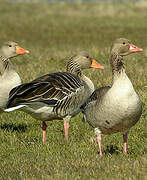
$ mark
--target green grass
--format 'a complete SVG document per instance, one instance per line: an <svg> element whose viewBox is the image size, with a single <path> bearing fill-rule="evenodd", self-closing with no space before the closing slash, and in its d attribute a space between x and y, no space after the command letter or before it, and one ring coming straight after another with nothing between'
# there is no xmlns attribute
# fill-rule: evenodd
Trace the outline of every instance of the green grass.
<svg viewBox="0 0 147 180"><path fill-rule="evenodd" d="M87 50L105 67L104 71L92 70L86 70L85 74L92 79L96 88L111 83L111 71L108 60L110 46L112 41L119 37L125 37L129 39L138 46L144 49L144 53L135 54L128 56L125 61L127 73L143 102L143 106L144 110L139 122L131 129L128 141L128 155L124 156L122 152L123 147L121 134L103 135L103 148L104 154L101 159L98 154L98 148L93 129L87 124L81 123L82 115L80 114L71 120L70 124L69 141L65 142L63 127L63 121L58 121L48 122L47 135L47 142L44 146L42 142L42 137L41 122L34 119L27 114L21 112L3 113L0 117L0 179L30 179L68 179L80 180L95 179L124 179L128 180L141 179L147 179L147 88L143 86L147 85L147 25L146 21L147 17L147 3L125 3L121 4L117 3L83 3L79 4L65 3L53 3L49 4L45 3L8 3L0 2L0 20L1 24L0 33L0 42L11 40L18 41L20 45L30 51L29 55L21 56L12 60L16 70L22 78L24 83L44 74L66 69L65 67L68 57L81 50Z"/></svg>

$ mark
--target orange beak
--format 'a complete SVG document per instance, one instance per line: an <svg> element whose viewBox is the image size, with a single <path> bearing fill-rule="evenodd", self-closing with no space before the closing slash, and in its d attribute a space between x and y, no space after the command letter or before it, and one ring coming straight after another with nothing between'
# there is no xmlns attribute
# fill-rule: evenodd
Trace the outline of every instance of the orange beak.
<svg viewBox="0 0 147 180"><path fill-rule="evenodd" d="M138 48L138 47L132 44L130 44L129 52L132 53L138 52L142 52L144 50L142 48Z"/></svg>
<svg viewBox="0 0 147 180"><path fill-rule="evenodd" d="M97 63L97 61L93 59L92 61L91 68L104 69L104 68L101 64Z"/></svg>
<svg viewBox="0 0 147 180"><path fill-rule="evenodd" d="M16 46L16 54L25 54L29 53L29 51L24 49L19 46Z"/></svg>

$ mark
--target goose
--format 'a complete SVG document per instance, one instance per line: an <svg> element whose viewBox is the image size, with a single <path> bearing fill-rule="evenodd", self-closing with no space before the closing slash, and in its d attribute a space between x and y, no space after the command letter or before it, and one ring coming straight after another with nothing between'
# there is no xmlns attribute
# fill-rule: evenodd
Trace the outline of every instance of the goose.
<svg viewBox="0 0 147 180"><path fill-rule="evenodd" d="M44 144L46 141L46 137L45 133L47 126L45 121L58 120L64 120L64 124L65 136L66 140L68 140L68 135L69 123L70 119L80 112L80 107L92 93L94 90L94 86L91 80L82 73L83 69L93 68L104 69L102 66L89 56L88 52L83 51L70 58L69 62L67 64L67 72L58 72L47 74L36 79L31 82L23 84L13 89L10 93L6 111L9 112L18 109L20 109L28 113L36 119L42 120L43 140Z"/></svg>
<svg viewBox="0 0 147 180"><path fill-rule="evenodd" d="M125 66L123 61L123 57L132 53L144 51L142 49L130 43L130 41L124 38L119 38L114 41L111 48L110 58L110 62L112 69L112 82L111 86L106 86L95 90L90 97L89 97L81 108L83 115L83 120L89 123L89 125L93 127L96 135L99 148L99 153L102 157L102 145L101 147L102 141L101 134L110 134L120 132L122 132L123 136L123 140L124 144L123 149L124 154L127 154L127 136L130 128L136 124L140 117L142 112L142 103L138 95L135 91L132 84L127 75L125 70Z"/></svg>
<svg viewBox="0 0 147 180"><path fill-rule="evenodd" d="M3 110L5 107L6 106L9 95L10 90L16 86L18 86L20 83L21 85L21 80L18 74L17 73L14 69L12 63L11 64L10 59L16 56L28 53L30 52L20 47L17 43L9 41L10 42L7 42L0 44L0 112L3 112Z"/></svg>

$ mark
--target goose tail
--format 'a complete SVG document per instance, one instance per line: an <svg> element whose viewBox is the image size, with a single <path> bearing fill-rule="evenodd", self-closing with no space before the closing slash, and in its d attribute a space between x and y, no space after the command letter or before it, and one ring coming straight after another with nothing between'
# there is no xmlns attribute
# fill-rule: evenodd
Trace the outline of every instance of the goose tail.
<svg viewBox="0 0 147 180"><path fill-rule="evenodd" d="M3 111L8 112L9 112L22 108L26 106L27 105L19 105L17 106L8 108Z"/></svg>

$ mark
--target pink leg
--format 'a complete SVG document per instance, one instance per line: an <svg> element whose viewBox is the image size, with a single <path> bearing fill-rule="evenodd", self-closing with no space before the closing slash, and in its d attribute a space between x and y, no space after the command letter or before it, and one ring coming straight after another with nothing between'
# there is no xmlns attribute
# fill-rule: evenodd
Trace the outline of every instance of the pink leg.
<svg viewBox="0 0 147 180"><path fill-rule="evenodd" d="M102 140L101 135L100 133L97 137L97 139L99 147L99 153L101 157L102 155L102 145L101 147Z"/></svg>
<svg viewBox="0 0 147 180"><path fill-rule="evenodd" d="M69 122L64 122L65 137L67 141L68 139L68 134L69 126Z"/></svg>
<svg viewBox="0 0 147 180"><path fill-rule="evenodd" d="M44 120L42 123L43 136L43 143L46 143L46 137L45 133L47 126Z"/></svg>
<svg viewBox="0 0 147 180"><path fill-rule="evenodd" d="M123 153L126 154L127 154L127 134L123 134L123 144L124 142Z"/></svg>

